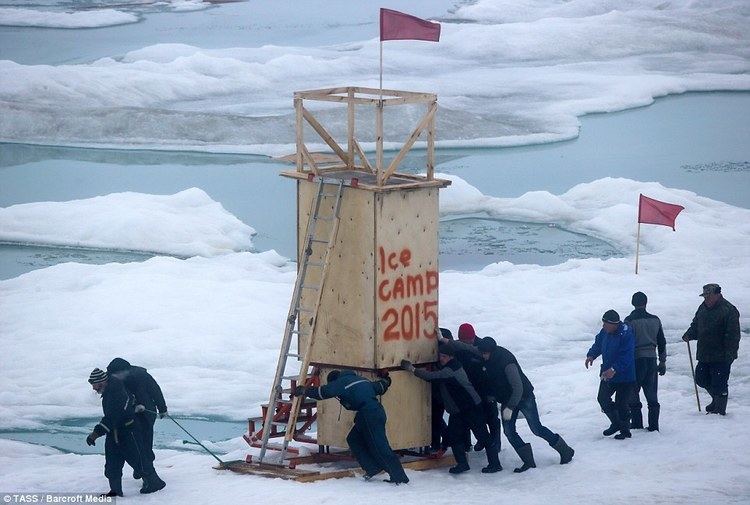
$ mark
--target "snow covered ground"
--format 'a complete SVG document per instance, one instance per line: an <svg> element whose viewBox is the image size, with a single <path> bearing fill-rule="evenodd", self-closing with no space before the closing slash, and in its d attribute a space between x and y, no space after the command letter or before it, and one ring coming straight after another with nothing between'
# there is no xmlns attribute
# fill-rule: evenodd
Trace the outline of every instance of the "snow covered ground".
<svg viewBox="0 0 750 505"><path fill-rule="evenodd" d="M703 503L747 503L750 498L748 435L744 422L750 411L750 356L745 348L749 325L750 281L746 271L750 248L750 211L653 183L607 178L576 186L561 196L535 191L514 199L494 198L453 176L453 185L441 193L441 213L485 212L496 217L555 224L605 239L626 251L626 258L571 260L556 266L494 264L477 273L441 272L440 324L455 330L464 321L472 322L480 335L491 335L514 352L534 384L543 422L563 435L577 451L572 465L556 466L556 453L522 428L535 449L538 469L519 476L508 471L490 477L478 473L483 458L472 456L473 473L448 480L444 471L409 472L412 484L398 487L349 479L305 485L211 471L213 459L205 454L159 450L156 464L169 487L144 501L166 500L170 503L227 503L262 495L268 503L281 503L293 496L316 502L336 503L426 500L444 504L464 495L469 502L570 503L586 500ZM41 428L46 420L97 415L101 406L85 381L92 366L104 366L112 356L121 355L150 369L161 382L173 414L223 414L239 419L256 413L266 394L275 365L282 326L295 276L295 264L271 251L183 259L157 257L142 263L96 265L62 264L0 282L0 330L3 341L0 428ZM600 432L607 424L596 403L597 373L585 370L583 360L605 310L614 307L623 317L629 312L630 295L638 289L649 294L649 310L662 317L668 344L667 375L660 379L661 433L636 432L633 439L622 442L603 438ZM700 301L700 288L706 282L718 282L742 314L743 341L731 374L729 414L723 418L697 413L685 345L680 339ZM104 457L64 454L45 448L0 439L0 490L99 491L107 486L101 474ZM640 275L634 276L635 221L638 193L687 207L677 219L677 229L643 225ZM247 451L241 438L220 444L228 459L242 458ZM517 457L506 443L500 457L506 471L517 465ZM65 233L70 224L50 212L49 219ZM137 483L126 480L125 494L137 494Z"/></svg>

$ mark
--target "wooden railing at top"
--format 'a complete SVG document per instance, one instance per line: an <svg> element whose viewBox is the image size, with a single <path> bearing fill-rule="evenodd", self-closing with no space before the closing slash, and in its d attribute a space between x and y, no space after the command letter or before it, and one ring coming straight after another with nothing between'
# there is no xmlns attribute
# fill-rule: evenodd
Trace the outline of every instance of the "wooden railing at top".
<svg viewBox="0 0 750 505"><path fill-rule="evenodd" d="M427 157L426 168L427 180L434 180L434 150L437 98L435 94L386 89L358 87L338 87L294 92L296 148L296 167L298 172L305 172L305 164L316 175L320 175L321 171L306 147L304 140L304 121L309 125L343 162L346 169L357 169L375 173L378 186L383 186L394 173L408 152L423 132L427 134ZM383 111L386 106L424 103L428 109L387 168L383 165ZM338 102L347 104L347 149L343 149L326 129L304 105L304 100ZM376 158L374 166L370 163L355 136L355 105L376 106ZM356 155L360 158L361 164L356 164Z"/></svg>

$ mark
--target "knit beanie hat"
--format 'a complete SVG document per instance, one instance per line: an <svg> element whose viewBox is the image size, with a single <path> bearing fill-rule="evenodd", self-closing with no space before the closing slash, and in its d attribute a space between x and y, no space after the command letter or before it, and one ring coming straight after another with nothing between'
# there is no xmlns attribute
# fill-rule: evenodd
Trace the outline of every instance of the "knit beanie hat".
<svg viewBox="0 0 750 505"><path fill-rule="evenodd" d="M327 382L329 383L336 380L340 375L341 371L339 370L333 370L328 373L327 378Z"/></svg>
<svg viewBox="0 0 750 505"><path fill-rule="evenodd" d="M96 367L91 373L88 381L91 385L99 383L104 382L108 380L108 373L103 371Z"/></svg>
<svg viewBox="0 0 750 505"><path fill-rule="evenodd" d="M451 331L449 329L440 327L442 328L439 328L441 335L441 337L448 339L453 340L453 336Z"/></svg>
<svg viewBox="0 0 750 505"><path fill-rule="evenodd" d="M472 325L468 323L464 323L460 325L458 332L458 339L463 342L472 343L476 337L475 331Z"/></svg>
<svg viewBox="0 0 750 505"><path fill-rule="evenodd" d="M492 352L497 346L496 341L491 337L485 337L480 339L477 345L477 349L482 353Z"/></svg>
<svg viewBox="0 0 750 505"><path fill-rule="evenodd" d="M620 323L620 317L618 313L614 310L610 309L603 314L602 321L605 322L609 323L614 324Z"/></svg>

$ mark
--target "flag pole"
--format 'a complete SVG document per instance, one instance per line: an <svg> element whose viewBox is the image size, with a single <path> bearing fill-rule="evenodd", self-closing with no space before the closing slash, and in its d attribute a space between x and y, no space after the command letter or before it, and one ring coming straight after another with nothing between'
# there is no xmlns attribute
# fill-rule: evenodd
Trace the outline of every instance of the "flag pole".
<svg viewBox="0 0 750 505"><path fill-rule="evenodd" d="M637 236L636 241L637 239L636 252L635 272L636 276L638 274L639 260L639 244L640 230L641 224L639 221L637 229Z"/></svg>

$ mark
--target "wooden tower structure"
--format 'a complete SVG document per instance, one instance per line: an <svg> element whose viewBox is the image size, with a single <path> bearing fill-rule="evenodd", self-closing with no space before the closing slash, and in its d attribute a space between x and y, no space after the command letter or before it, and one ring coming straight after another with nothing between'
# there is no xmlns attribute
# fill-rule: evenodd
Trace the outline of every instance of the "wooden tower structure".
<svg viewBox="0 0 750 505"><path fill-rule="evenodd" d="M357 87L344 87L296 92L293 97L296 116L296 169L280 174L295 181L297 196L297 238L298 274L280 358L262 431L261 463L265 453L269 433L286 423L282 460L289 441L300 435L300 424L310 420L306 415L301 421L296 414L306 405L301 399L284 397L295 385L307 382L312 374L324 384L328 370L351 369L368 378L389 370L393 386L381 399L388 415L387 434L394 450L429 446L431 433L430 385L398 367L403 358L419 365L434 362L437 356L438 308L438 192L451 182L434 178L434 143L437 96L433 94ZM385 165L383 147L383 108L404 104L424 105L425 111L395 156ZM346 436L353 423L353 413L342 409L336 400L317 403L317 444L324 446L347 448ZM346 141L339 143L308 106L308 102L338 102L346 108ZM372 107L375 111L375 161L368 160L358 140L355 108ZM425 175L399 173L397 169L418 138L424 133L427 147ZM333 151L336 161L324 163L306 147L305 129L311 130ZM281 419L270 414L286 406L289 415ZM296 365L300 370L291 372L288 367Z"/></svg>

